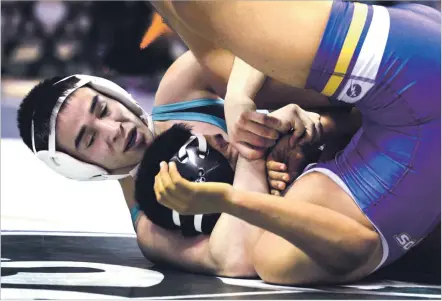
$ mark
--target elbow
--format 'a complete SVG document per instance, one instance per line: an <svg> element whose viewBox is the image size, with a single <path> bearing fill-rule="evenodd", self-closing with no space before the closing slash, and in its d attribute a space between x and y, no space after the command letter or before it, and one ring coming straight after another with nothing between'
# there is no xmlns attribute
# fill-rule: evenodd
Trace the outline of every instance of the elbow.
<svg viewBox="0 0 442 301"><path fill-rule="evenodd" d="M235 258L231 257L226 259L224 262L217 264L216 275L224 277L229 277L236 278L238 277L243 278L247 278L256 277L257 273L251 261L247 259L243 258Z"/></svg>
<svg viewBox="0 0 442 301"><path fill-rule="evenodd" d="M342 246L346 246L340 253L339 260L337 260L333 263L325 264L329 273L341 277L345 277L352 275L357 271L364 270L369 266L372 259L381 249L381 243L379 235L375 232L368 229L363 229L358 235L354 235L351 241L343 242Z"/></svg>
<svg viewBox="0 0 442 301"><path fill-rule="evenodd" d="M253 266L237 265L233 266L227 266L223 267L217 271L216 275L223 277L238 278L252 278L257 277L257 273L254 268Z"/></svg>

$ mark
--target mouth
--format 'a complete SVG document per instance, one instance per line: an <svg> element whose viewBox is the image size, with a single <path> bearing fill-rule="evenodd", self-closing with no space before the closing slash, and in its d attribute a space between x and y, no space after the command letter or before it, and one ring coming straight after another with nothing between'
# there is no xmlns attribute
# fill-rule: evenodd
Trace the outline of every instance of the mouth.
<svg viewBox="0 0 442 301"><path fill-rule="evenodd" d="M131 149L135 147L140 143L141 139L141 135L139 135L137 130L135 126L127 135L125 147L123 152L126 152Z"/></svg>

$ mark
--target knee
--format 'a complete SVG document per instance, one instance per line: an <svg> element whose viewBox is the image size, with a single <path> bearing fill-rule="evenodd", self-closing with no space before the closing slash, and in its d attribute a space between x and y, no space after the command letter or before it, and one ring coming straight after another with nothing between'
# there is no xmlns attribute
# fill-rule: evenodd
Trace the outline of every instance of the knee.
<svg viewBox="0 0 442 301"><path fill-rule="evenodd" d="M274 265L275 257L274 259L275 254L272 255L259 248L254 248L253 255L253 262L255 270L259 277L265 282L273 283L278 284L284 284L280 282L282 282L281 271L277 270L275 263Z"/></svg>
<svg viewBox="0 0 442 301"><path fill-rule="evenodd" d="M274 284L285 285L296 285L305 284L307 279L304 277L298 277L302 273L293 272L299 270L294 262L291 262L287 257L282 254L274 253L268 251L269 248L255 247L252 258L255 270L258 276L265 282Z"/></svg>

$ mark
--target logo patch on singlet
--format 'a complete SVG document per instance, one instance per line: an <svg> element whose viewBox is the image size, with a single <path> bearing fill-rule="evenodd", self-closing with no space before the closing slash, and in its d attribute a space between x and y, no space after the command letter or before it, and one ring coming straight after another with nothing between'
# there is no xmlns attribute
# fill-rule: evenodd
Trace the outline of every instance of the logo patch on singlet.
<svg viewBox="0 0 442 301"><path fill-rule="evenodd" d="M417 243L413 240L411 238L407 233L401 233L401 234L393 236L398 244L405 250L407 251Z"/></svg>
<svg viewBox="0 0 442 301"><path fill-rule="evenodd" d="M359 84L355 83L354 84L350 84L350 86L346 93L350 98L354 98L360 95L362 90L361 86Z"/></svg>
<svg viewBox="0 0 442 301"><path fill-rule="evenodd" d="M348 103L354 103L358 101L363 97L364 97L369 90L375 85L373 84L375 83L366 81L354 79L349 79L343 89L339 98L341 100Z"/></svg>

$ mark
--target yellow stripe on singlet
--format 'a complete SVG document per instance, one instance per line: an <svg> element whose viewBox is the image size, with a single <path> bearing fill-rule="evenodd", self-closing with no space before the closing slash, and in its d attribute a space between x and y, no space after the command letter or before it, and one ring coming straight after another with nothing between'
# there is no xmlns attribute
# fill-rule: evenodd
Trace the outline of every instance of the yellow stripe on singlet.
<svg viewBox="0 0 442 301"><path fill-rule="evenodd" d="M368 10L368 5L359 3L354 3L354 9L352 18L348 32L344 42L333 73L338 73L342 75L332 75L329 79L327 83L322 92L325 96L332 96L336 91L343 79L343 75L346 73L352 57L362 33L367 18Z"/></svg>

